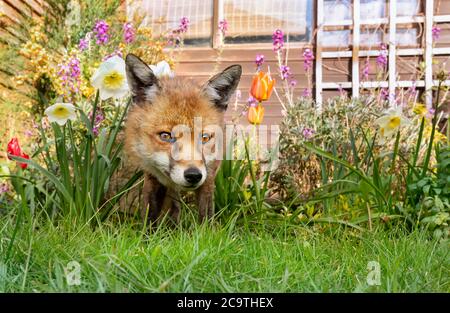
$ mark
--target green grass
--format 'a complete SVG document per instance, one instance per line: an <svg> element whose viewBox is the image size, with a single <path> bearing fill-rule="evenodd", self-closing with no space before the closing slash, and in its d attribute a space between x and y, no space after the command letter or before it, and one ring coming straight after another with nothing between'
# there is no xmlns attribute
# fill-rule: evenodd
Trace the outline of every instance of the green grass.
<svg viewBox="0 0 450 313"><path fill-rule="evenodd" d="M153 233L143 232L140 224L128 220L124 222L109 222L95 229L65 219L54 225L48 222L29 221L22 224L16 237L10 259L0 264L0 292L85 292L156 292L160 291L177 292L391 292L450 292L449 273L448 243L440 243L427 239L426 234L417 231L407 234L400 231L384 231L379 229L372 233L357 234L349 230L332 228L320 234L310 228L279 226L270 228L237 226L233 223L226 225L199 225L185 215L183 226L178 229L160 228ZM15 221L10 217L5 216L0 219L0 256L3 261L11 236ZM67 286L64 269L71 260L81 264L81 286ZM381 266L381 286L368 286L366 282L368 261L378 261Z"/></svg>

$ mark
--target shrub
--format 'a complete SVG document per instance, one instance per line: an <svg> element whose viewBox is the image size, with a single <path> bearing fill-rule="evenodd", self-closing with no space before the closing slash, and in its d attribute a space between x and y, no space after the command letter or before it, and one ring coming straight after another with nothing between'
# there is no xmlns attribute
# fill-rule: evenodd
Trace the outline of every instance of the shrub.
<svg viewBox="0 0 450 313"><path fill-rule="evenodd" d="M327 151L334 151L335 153L351 160L353 157L350 142L353 135L351 129L368 129L373 122L383 109L377 106L371 99L351 100L344 97L331 99L324 104L321 112L317 111L310 99L303 98L293 106L289 106L280 126L280 138L279 149L280 165L272 176L273 186L282 198L291 198L300 195L304 197L322 185L329 182L329 178L339 173L333 173L334 169L333 163L324 160L304 147L304 143L311 142ZM360 143L362 138L354 138ZM365 151L359 151L359 155Z"/></svg>

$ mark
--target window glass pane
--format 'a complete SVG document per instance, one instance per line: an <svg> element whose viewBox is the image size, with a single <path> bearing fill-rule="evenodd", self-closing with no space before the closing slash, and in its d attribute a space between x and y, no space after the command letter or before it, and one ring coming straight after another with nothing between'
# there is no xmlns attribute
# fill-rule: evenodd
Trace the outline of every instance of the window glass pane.
<svg viewBox="0 0 450 313"><path fill-rule="evenodd" d="M413 16L418 14L419 12L419 1L417 0L397 0L397 16Z"/></svg>
<svg viewBox="0 0 450 313"><path fill-rule="evenodd" d="M224 43L266 42L272 42L272 35L275 29L280 28L285 34L289 34L289 41L309 41L312 23L312 19L313 9L311 0L277 0L279 1L267 0L248 1L246 0L224 0L224 16L228 23L228 29Z"/></svg>
<svg viewBox="0 0 450 313"><path fill-rule="evenodd" d="M334 31L324 31L322 35L322 46L325 47L348 47L350 43L350 31L348 30L336 30Z"/></svg>
<svg viewBox="0 0 450 313"><path fill-rule="evenodd" d="M361 20L374 19L386 17L386 0L361 0L360 5L360 16Z"/></svg>
<svg viewBox="0 0 450 313"><path fill-rule="evenodd" d="M352 6L350 0L324 0L324 17L327 22L334 22L339 21L348 20L352 19Z"/></svg>
<svg viewBox="0 0 450 313"><path fill-rule="evenodd" d="M374 49L378 49L379 45L383 42L383 32L379 29L371 29L367 30L362 30L360 34L360 45L364 47L368 47Z"/></svg>
<svg viewBox="0 0 450 313"><path fill-rule="evenodd" d="M129 3L128 10L128 14L132 16L135 13L145 17L143 21L144 25L152 27L155 34L161 33L170 30L175 29L179 26L181 17L187 17L190 21L188 30L184 36L186 45L210 45L212 29L213 0L186 0L182 1L176 0L136 0Z"/></svg>

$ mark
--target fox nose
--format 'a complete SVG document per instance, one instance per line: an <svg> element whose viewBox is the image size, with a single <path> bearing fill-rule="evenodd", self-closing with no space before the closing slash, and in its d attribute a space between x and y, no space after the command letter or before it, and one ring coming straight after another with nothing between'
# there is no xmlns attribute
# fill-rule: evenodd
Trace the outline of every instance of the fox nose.
<svg viewBox="0 0 450 313"><path fill-rule="evenodd" d="M190 167L184 171L184 176L187 182L191 184L195 184L199 182L202 178L202 174L200 170L199 169L194 167Z"/></svg>

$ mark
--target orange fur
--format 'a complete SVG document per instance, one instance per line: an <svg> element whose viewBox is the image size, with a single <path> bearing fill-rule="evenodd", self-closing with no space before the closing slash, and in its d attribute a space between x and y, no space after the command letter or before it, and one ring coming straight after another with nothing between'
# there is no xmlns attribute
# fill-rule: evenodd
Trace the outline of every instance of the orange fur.
<svg viewBox="0 0 450 313"><path fill-rule="evenodd" d="M241 73L241 66L232 66L214 77L204 86L197 85L193 81L178 77L157 79L144 63L137 57L130 55L126 59L128 82L134 96L134 103L130 109L125 123L124 146L127 165L144 171L143 201L141 205L141 217L148 216L152 222L158 221L163 213L168 213L176 223L179 217L179 192L185 190L195 190L201 221L213 216L213 198L215 177L221 161L207 156L212 153L217 134L207 127L214 124L217 130L222 130L223 136L224 115L229 98L238 84ZM174 131L174 127L185 125L191 130L190 137ZM182 160L174 156L172 149L175 144L183 153L188 152ZM193 137L199 133L213 138L203 144ZM194 132L194 118L201 118L202 129ZM169 133L173 142L164 141L160 133ZM199 153L195 159L193 150Z"/></svg>

